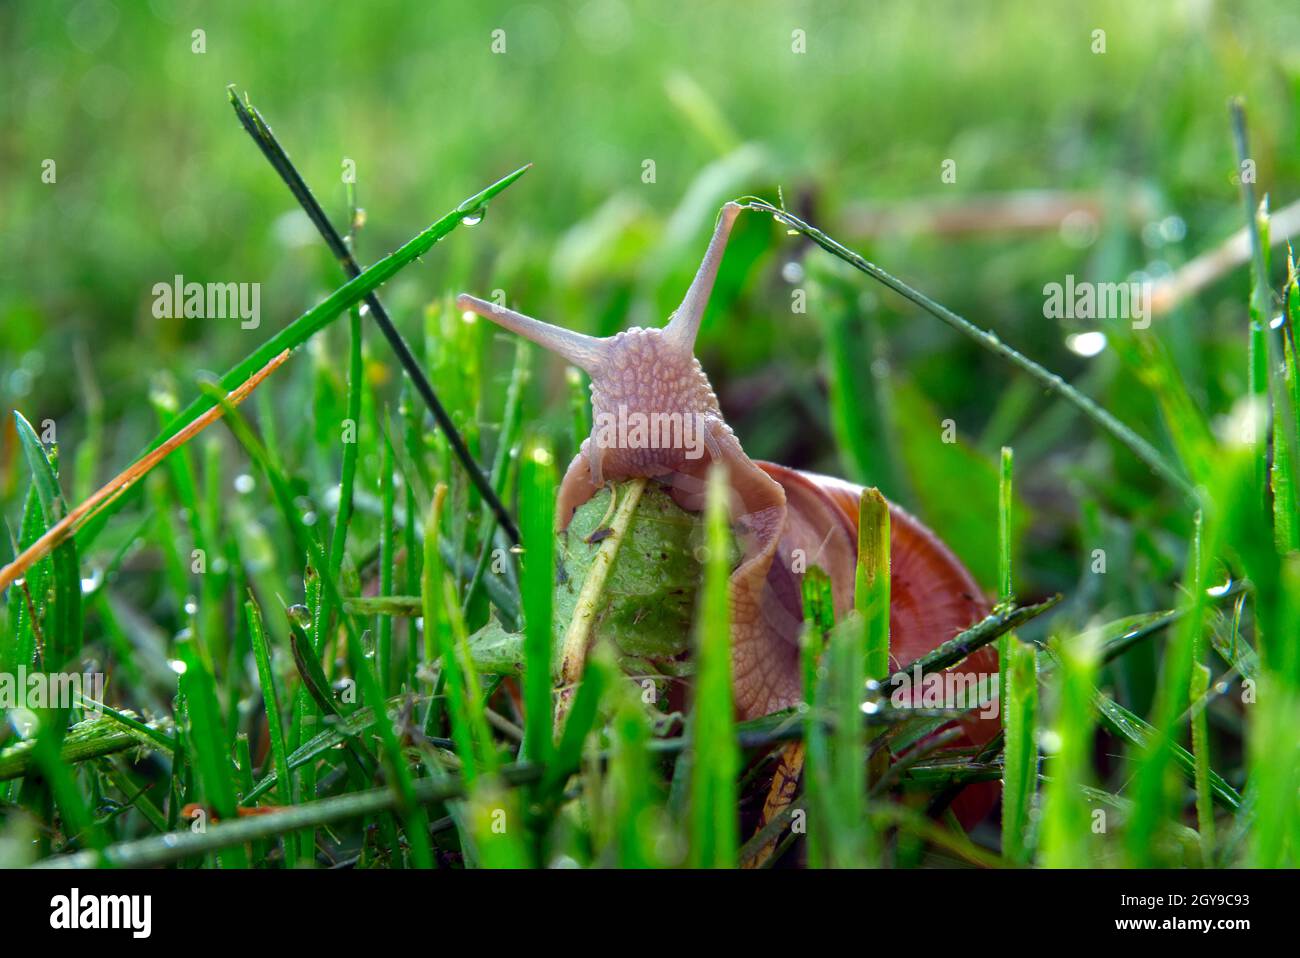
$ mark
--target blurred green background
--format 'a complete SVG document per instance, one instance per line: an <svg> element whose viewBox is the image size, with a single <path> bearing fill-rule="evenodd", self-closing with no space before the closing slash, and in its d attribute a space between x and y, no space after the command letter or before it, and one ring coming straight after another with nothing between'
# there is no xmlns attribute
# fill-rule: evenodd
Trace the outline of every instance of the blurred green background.
<svg viewBox="0 0 1300 958"><path fill-rule="evenodd" d="M199 370L221 371L341 283L341 272L233 116L224 89L232 83L262 111L340 227L348 216L342 169L352 159L367 220L357 248L362 263L374 261L489 182L529 161L536 167L495 203L481 226L459 230L381 293L400 327L424 348L426 309L452 292L501 290L528 314L591 332L662 322L687 287L721 202L749 192L776 199L1079 386L1160 446L1168 447L1155 403L1119 342L1089 358L1068 347L1068 336L1095 328L1043 319L1044 283L1166 275L1243 225L1226 99L1245 95L1259 186L1279 207L1297 198L1300 7L1287 2L1089 3L669 4L598 0L570 4L77 2L0 5L4 121L0 126L0 407L57 423L62 444L75 450L89 406L102 395L106 448L81 489L124 466L157 428L146 398L164 372L188 400ZM1015 445L1022 512L1021 591L1065 589L1090 610L1134 611L1166 603L1182 550L1163 523L1170 492L1131 457L987 352L753 213L739 224L698 351L749 454L874 482L938 529L991 588L996 447ZM1154 324L1156 333L1211 418L1245 385L1246 272L1240 268ZM188 281L261 283L261 328L244 331L235 320L156 320L150 290L179 273ZM828 330L840 332L877 460L855 463L838 453L830 406ZM268 387L287 463L326 482L334 467L306 467L300 387L312 366L299 359ZM567 441L568 405L559 363L539 361L529 423ZM455 413L491 425L509 377L509 346L481 330L487 389L478 408ZM12 505L26 483L7 414L0 452L0 498ZM1132 574L1078 583L1098 541ZM1061 203L1091 211L1010 228L1006 218ZM400 373L372 329L368 348L395 393ZM343 366L342 329L332 329L316 360ZM938 443L943 419L954 420L960 444ZM793 291L807 290L807 311L792 311ZM56 183L42 182L44 160L56 161Z"/></svg>

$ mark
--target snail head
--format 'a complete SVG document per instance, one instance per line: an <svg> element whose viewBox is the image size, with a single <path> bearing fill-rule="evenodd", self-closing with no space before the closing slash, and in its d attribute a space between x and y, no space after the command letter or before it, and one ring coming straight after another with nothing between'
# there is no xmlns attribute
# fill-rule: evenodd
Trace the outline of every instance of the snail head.
<svg viewBox="0 0 1300 958"><path fill-rule="evenodd" d="M681 305L663 328L632 328L608 337L593 337L537 320L500 305L465 294L457 297L458 308L475 313L542 346L587 372L591 378L593 433L584 446L595 480L628 478L697 470L692 467L717 451L716 431L723 422L714 391L694 354L695 341L732 226L742 207L730 202L722 210L706 255Z"/></svg>

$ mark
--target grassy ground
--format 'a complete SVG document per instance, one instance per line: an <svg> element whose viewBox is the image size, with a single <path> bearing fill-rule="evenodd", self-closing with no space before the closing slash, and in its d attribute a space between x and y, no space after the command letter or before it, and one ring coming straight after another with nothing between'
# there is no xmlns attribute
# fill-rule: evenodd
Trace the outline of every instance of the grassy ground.
<svg viewBox="0 0 1300 958"><path fill-rule="evenodd" d="M1055 14L1027 2L976 14L965 4L723 8L674 13L617 0L435 12L412 6L130 5L88 0L0 10L7 121L0 131L7 239L0 267L0 406L23 414L0 426L1 565L140 456L292 346L265 382L31 568L3 596L0 671L88 668L106 674L105 715L85 724L82 709L10 713L0 736L0 863L82 852L125 862L235 867L734 863L767 857L779 864L1296 865L1300 672L1294 315L1300 304L1285 252L1253 213L1266 192L1277 210L1297 198L1300 17L1284 4L1096 5ZM564 737L531 720L553 695L546 666L503 680L516 654L535 664L553 653L543 629L494 659L467 638L490 622L550 621L551 508L557 474L589 427L584 388L558 363L460 317L450 296L465 289L592 334L663 322L687 286L721 202L749 194L783 202L796 219L751 211L739 221L697 351L748 454L873 484L938 530L994 599L1063 600L1034 618L1003 617L979 635L1004 652L1006 733L981 754L920 746L935 725L885 709L864 728L848 722L873 656L828 622L822 631L834 681L818 682L809 641L809 711L732 729L718 566L702 568L696 697L686 723L648 711L615 662L597 655L568 699ZM1262 228L1249 258L1150 319L1060 320L1044 315L1045 284L1166 279L1252 221ZM417 237L416 247L345 287L348 275L231 111L226 84L249 92L363 266ZM525 541L523 564L361 298L388 279L381 301ZM260 284L260 320L157 317L155 284L185 281ZM795 737L813 756L808 789L767 835L752 838L776 753ZM955 783L1006 778L1005 806L966 832L945 813ZM485 202L463 202L529 161L536 167ZM889 772L865 756L871 741L910 759ZM1227 98L1246 97L1245 144L1235 142ZM806 817L808 842L786 837Z"/></svg>

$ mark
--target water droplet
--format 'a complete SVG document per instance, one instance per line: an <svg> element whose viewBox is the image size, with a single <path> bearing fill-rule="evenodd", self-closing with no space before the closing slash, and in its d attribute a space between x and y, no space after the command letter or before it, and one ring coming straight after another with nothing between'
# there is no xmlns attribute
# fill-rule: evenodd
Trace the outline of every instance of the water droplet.
<svg viewBox="0 0 1300 958"><path fill-rule="evenodd" d="M238 493L245 494L252 492L255 486L255 482L252 476L247 474L240 474L234 480L234 488Z"/></svg>
<svg viewBox="0 0 1300 958"><path fill-rule="evenodd" d="M40 722L39 717L36 713L25 708L13 708L9 714L9 722L19 737L23 739L29 739L36 735L40 728Z"/></svg>
<svg viewBox="0 0 1300 958"><path fill-rule="evenodd" d="M1187 229L1185 221L1177 215L1169 215L1160 222L1160 231L1162 239L1168 243L1175 243L1180 242L1185 238Z"/></svg>
<svg viewBox="0 0 1300 958"><path fill-rule="evenodd" d="M185 674L187 667L183 661L174 659L168 662L169 666L176 674L181 675Z"/></svg>
<svg viewBox="0 0 1300 958"><path fill-rule="evenodd" d="M481 206L464 214L462 221L464 225L470 227L475 226L481 223L486 213L486 206Z"/></svg>
<svg viewBox="0 0 1300 958"><path fill-rule="evenodd" d="M1095 215L1090 210L1078 209L1072 211L1062 218L1059 228L1059 233L1062 240L1067 246L1076 249L1082 249L1091 246L1097 239L1099 235L1099 224Z"/></svg>
<svg viewBox="0 0 1300 958"><path fill-rule="evenodd" d="M1097 355L1105 349L1107 344L1107 338L1105 333L1098 331L1088 331L1068 335L1065 340L1067 348L1078 356L1089 357Z"/></svg>
<svg viewBox="0 0 1300 958"><path fill-rule="evenodd" d="M311 624L311 617L310 610L304 604L296 604L289 607L286 611L292 621L303 629L309 628Z"/></svg>
<svg viewBox="0 0 1300 958"><path fill-rule="evenodd" d="M796 260L792 260L785 263L782 267L781 274L784 281L791 284L797 284L803 280L805 273L804 268L802 263Z"/></svg>

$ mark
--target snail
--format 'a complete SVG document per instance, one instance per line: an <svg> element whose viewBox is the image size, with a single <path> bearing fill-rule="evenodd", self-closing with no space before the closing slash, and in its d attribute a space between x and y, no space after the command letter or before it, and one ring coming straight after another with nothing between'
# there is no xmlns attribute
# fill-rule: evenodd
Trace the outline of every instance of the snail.
<svg viewBox="0 0 1300 958"><path fill-rule="evenodd" d="M456 305L529 339L590 374L593 430L567 469L557 495L557 524L563 530L578 509L609 481L646 477L663 484L683 510L702 511L706 477L711 463L723 463L731 489L731 513L743 554L730 577L734 701L738 719L751 719L799 704L802 696L799 643L802 629L801 574L795 556L829 574L837 618L852 609L860 486L839 479L750 459L726 422L711 384L694 354L695 341L732 227L743 207L735 202L724 205L702 262L679 308L663 328L631 328L607 338L592 337L536 320L495 303L462 293ZM916 659L985 616L990 608L974 578L947 546L916 518L890 503L891 592L890 633L891 666L897 667ZM962 721L969 744L984 744L997 733L998 721L973 717ZM997 672L996 652L986 647L968 659L962 668L988 674ZM961 809L962 794L956 807L960 818L978 817L976 808ZM977 807L993 804L987 788ZM629 422L642 427L640 434L621 428ZM675 441L647 442L669 436Z"/></svg>

